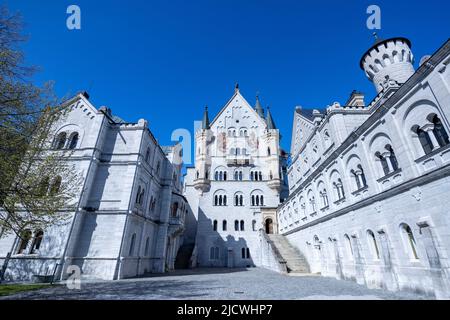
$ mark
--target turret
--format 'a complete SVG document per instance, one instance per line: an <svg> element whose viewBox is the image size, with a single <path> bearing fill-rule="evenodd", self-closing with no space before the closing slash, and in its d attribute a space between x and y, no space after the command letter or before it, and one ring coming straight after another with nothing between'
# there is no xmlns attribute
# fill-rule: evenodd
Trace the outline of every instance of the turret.
<svg viewBox="0 0 450 320"><path fill-rule="evenodd" d="M364 71L369 80L372 81L378 93L382 91L385 83L393 80L399 84L403 84L414 74L413 57L411 50L411 43L408 39L400 37L383 40L376 37L376 43L361 57L360 66Z"/></svg>
<svg viewBox="0 0 450 320"><path fill-rule="evenodd" d="M255 110L258 115L263 119L264 119L264 111L261 105L258 94L256 97Z"/></svg>
<svg viewBox="0 0 450 320"><path fill-rule="evenodd" d="M198 190L204 192L209 190L210 186L210 166L209 151L208 151L211 134L210 125L207 106L206 105L202 120L202 127L197 131L195 136L196 144L196 148L195 152L196 156L195 166L196 172L195 171L194 187Z"/></svg>

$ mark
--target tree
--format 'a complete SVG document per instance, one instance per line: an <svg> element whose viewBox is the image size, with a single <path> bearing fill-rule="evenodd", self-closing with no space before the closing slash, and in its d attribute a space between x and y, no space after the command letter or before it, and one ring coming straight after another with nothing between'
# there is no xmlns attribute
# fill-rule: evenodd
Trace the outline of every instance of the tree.
<svg viewBox="0 0 450 320"><path fill-rule="evenodd" d="M22 35L22 24L20 15L10 13L5 7L0 7L0 226L1 230L0 237L12 232L21 237L25 230L45 230L48 226L66 222L75 205L74 198L77 193L80 177L70 160L71 152L67 150L53 150L54 140L53 135L56 124L63 120L68 111L68 103L62 103L54 94L50 83L39 87L30 81L37 68L24 65L24 55L19 46L27 39Z"/></svg>

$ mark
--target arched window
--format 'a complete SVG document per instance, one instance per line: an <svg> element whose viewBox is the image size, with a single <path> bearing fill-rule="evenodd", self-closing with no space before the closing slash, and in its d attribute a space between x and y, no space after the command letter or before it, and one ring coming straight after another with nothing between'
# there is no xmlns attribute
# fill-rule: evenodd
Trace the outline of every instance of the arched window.
<svg viewBox="0 0 450 320"><path fill-rule="evenodd" d="M144 256L149 256L150 242L150 237L147 237L146 240L145 245Z"/></svg>
<svg viewBox="0 0 450 320"><path fill-rule="evenodd" d="M17 254L23 254L27 247L32 236L32 234L30 230L26 229L21 233L20 240L17 251Z"/></svg>
<svg viewBox="0 0 450 320"><path fill-rule="evenodd" d="M437 115L434 115L431 120L431 121L434 125L433 129L433 133L440 147L446 146L450 143L448 134L445 129L441 121Z"/></svg>
<svg viewBox="0 0 450 320"><path fill-rule="evenodd" d="M35 232L35 235L32 246L31 247L30 253L33 254L39 251L42 241L44 234L45 233L41 230L37 230L39 231Z"/></svg>
<svg viewBox="0 0 450 320"><path fill-rule="evenodd" d="M150 148L147 148L145 156L145 161L148 162L149 162L150 154Z"/></svg>
<svg viewBox="0 0 450 320"><path fill-rule="evenodd" d="M246 255L246 248L242 248L241 251L241 255L242 259L245 259Z"/></svg>
<svg viewBox="0 0 450 320"><path fill-rule="evenodd" d="M227 196L225 195L223 195L223 205L226 206L227 204Z"/></svg>
<svg viewBox="0 0 450 320"><path fill-rule="evenodd" d="M66 143L67 135L65 132L60 132L56 138L54 147L56 148L54 149L60 150L64 148Z"/></svg>
<svg viewBox="0 0 450 320"><path fill-rule="evenodd" d="M256 228L256 220L252 220L252 229L253 231L257 231Z"/></svg>
<svg viewBox="0 0 450 320"><path fill-rule="evenodd" d="M134 233L131 238L129 250L129 254L127 255L132 256L134 255L134 251L136 238L136 234Z"/></svg>
<svg viewBox="0 0 450 320"><path fill-rule="evenodd" d="M240 223L240 231L244 231L245 230L244 225L244 220L241 220Z"/></svg>
<svg viewBox="0 0 450 320"><path fill-rule="evenodd" d="M259 181L262 181L262 172L259 172Z"/></svg>
<svg viewBox="0 0 450 320"><path fill-rule="evenodd" d="M401 231L402 229L404 243L410 257L411 258L415 259L419 259L417 252L416 246L416 242L412 231L410 227L406 224L401 224Z"/></svg>
<svg viewBox="0 0 450 320"><path fill-rule="evenodd" d="M253 181L254 179L254 172L252 172L254 171L250 172L250 180Z"/></svg>
<svg viewBox="0 0 450 320"><path fill-rule="evenodd" d="M213 231L217 231L217 227L218 223L217 220L214 220L213 223Z"/></svg>
<svg viewBox="0 0 450 320"><path fill-rule="evenodd" d="M416 125L412 127L412 131L416 134L423 149L425 154L428 154L432 152L433 150L433 145L429 136L425 131L420 128L418 128L420 127Z"/></svg>
<svg viewBox="0 0 450 320"><path fill-rule="evenodd" d="M234 176L234 180L236 180L237 181L239 177L239 175L238 171L235 171Z"/></svg>
<svg viewBox="0 0 450 320"><path fill-rule="evenodd" d="M267 155L270 156L271 154L271 150L269 146L267 149Z"/></svg>
<svg viewBox="0 0 450 320"><path fill-rule="evenodd" d="M243 175L242 171L239 171L239 181L242 181L243 179Z"/></svg>
<svg viewBox="0 0 450 320"><path fill-rule="evenodd" d="M351 241L348 235L346 233L344 236L345 240L346 248L348 256L351 259L353 259L353 250Z"/></svg>
<svg viewBox="0 0 450 320"><path fill-rule="evenodd" d="M49 177L45 176L47 177L43 177L40 182L37 190L38 196L43 196L47 195L47 193L49 189L49 183L50 185Z"/></svg>
<svg viewBox="0 0 450 320"><path fill-rule="evenodd" d="M251 197L251 205L254 206L255 206L256 201L255 203L255 197L253 194Z"/></svg>
<svg viewBox="0 0 450 320"><path fill-rule="evenodd" d="M223 220L222 227L223 231L227 231L227 221L225 220Z"/></svg>
<svg viewBox="0 0 450 320"><path fill-rule="evenodd" d="M69 149L74 149L76 148L78 143L79 136L80 135L76 132L71 135L69 145Z"/></svg>
<svg viewBox="0 0 450 320"><path fill-rule="evenodd" d="M389 160L393 170L394 171L398 170L399 166L398 165L398 161L396 157L395 153L391 145L389 145L389 144L385 146L385 148L388 152L389 150Z"/></svg>
<svg viewBox="0 0 450 320"><path fill-rule="evenodd" d="M138 186L138 190L136 194L136 196L135 203L138 204L139 204L139 202L141 191L141 186Z"/></svg>
<svg viewBox="0 0 450 320"><path fill-rule="evenodd" d="M54 180L51 186L50 190L50 194L52 195L56 195L59 191L61 186L62 180L63 179L59 176L57 176Z"/></svg>
<svg viewBox="0 0 450 320"><path fill-rule="evenodd" d="M379 152L378 151L375 155L379 160L382 167L382 168L384 175L390 174L389 173L389 168L388 163L385 157Z"/></svg>
<svg viewBox="0 0 450 320"><path fill-rule="evenodd" d="M250 249L248 248L246 248L246 258L249 259L250 259Z"/></svg>
<svg viewBox="0 0 450 320"><path fill-rule="evenodd" d="M239 195L239 206L243 206L243 195Z"/></svg>
<svg viewBox="0 0 450 320"><path fill-rule="evenodd" d="M215 180L218 181L219 179L219 175L217 174L219 174L216 170L215 175Z"/></svg>
<svg viewBox="0 0 450 320"><path fill-rule="evenodd" d="M260 197L260 205L263 206L264 204L264 197L262 194Z"/></svg>
<svg viewBox="0 0 450 320"><path fill-rule="evenodd" d="M380 255L376 239L374 233L370 230L367 231L367 232L369 240L372 250L373 255L375 259L380 259Z"/></svg>
<svg viewBox="0 0 450 320"><path fill-rule="evenodd" d="M235 231L239 231L239 221L237 220L236 219L234 223L235 227Z"/></svg>
<svg viewBox="0 0 450 320"><path fill-rule="evenodd" d="M226 181L227 179L227 172L224 172L223 175L224 179L222 180Z"/></svg>

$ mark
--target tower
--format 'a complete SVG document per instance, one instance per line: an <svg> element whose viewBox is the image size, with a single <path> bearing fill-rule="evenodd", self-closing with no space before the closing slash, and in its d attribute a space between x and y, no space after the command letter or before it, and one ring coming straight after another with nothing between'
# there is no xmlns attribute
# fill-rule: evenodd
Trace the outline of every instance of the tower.
<svg viewBox="0 0 450 320"><path fill-rule="evenodd" d="M413 61L413 56L411 50L411 43L408 39L401 37L392 38L384 40L377 38L376 33L375 35L376 40L373 46L366 51L362 57L360 62L360 66L364 71L369 80L372 81L375 86L378 93L382 91L384 87L384 83L388 80L393 80L400 84L405 83L414 72Z"/></svg>
<svg viewBox="0 0 450 320"><path fill-rule="evenodd" d="M210 124L209 122L208 109L206 105L204 112L201 129L198 130L195 135L196 147L196 155L195 168L196 170L194 183L194 187L201 192L208 191L210 186L210 168L209 149L209 144L211 137Z"/></svg>

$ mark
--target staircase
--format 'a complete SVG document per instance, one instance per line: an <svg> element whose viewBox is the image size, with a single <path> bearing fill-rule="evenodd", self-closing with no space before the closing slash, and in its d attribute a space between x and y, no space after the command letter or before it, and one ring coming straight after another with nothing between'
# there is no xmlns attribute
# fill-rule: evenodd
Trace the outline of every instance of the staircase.
<svg viewBox="0 0 450 320"><path fill-rule="evenodd" d="M194 248L194 244L183 244L178 250L175 262L175 269L186 269L190 268L190 259Z"/></svg>
<svg viewBox="0 0 450 320"><path fill-rule="evenodd" d="M301 252L291 245L288 241L283 235L275 234L269 234L268 236L270 240L276 248L284 260L286 261L287 269L289 273L309 273L310 271L308 263L306 259Z"/></svg>

